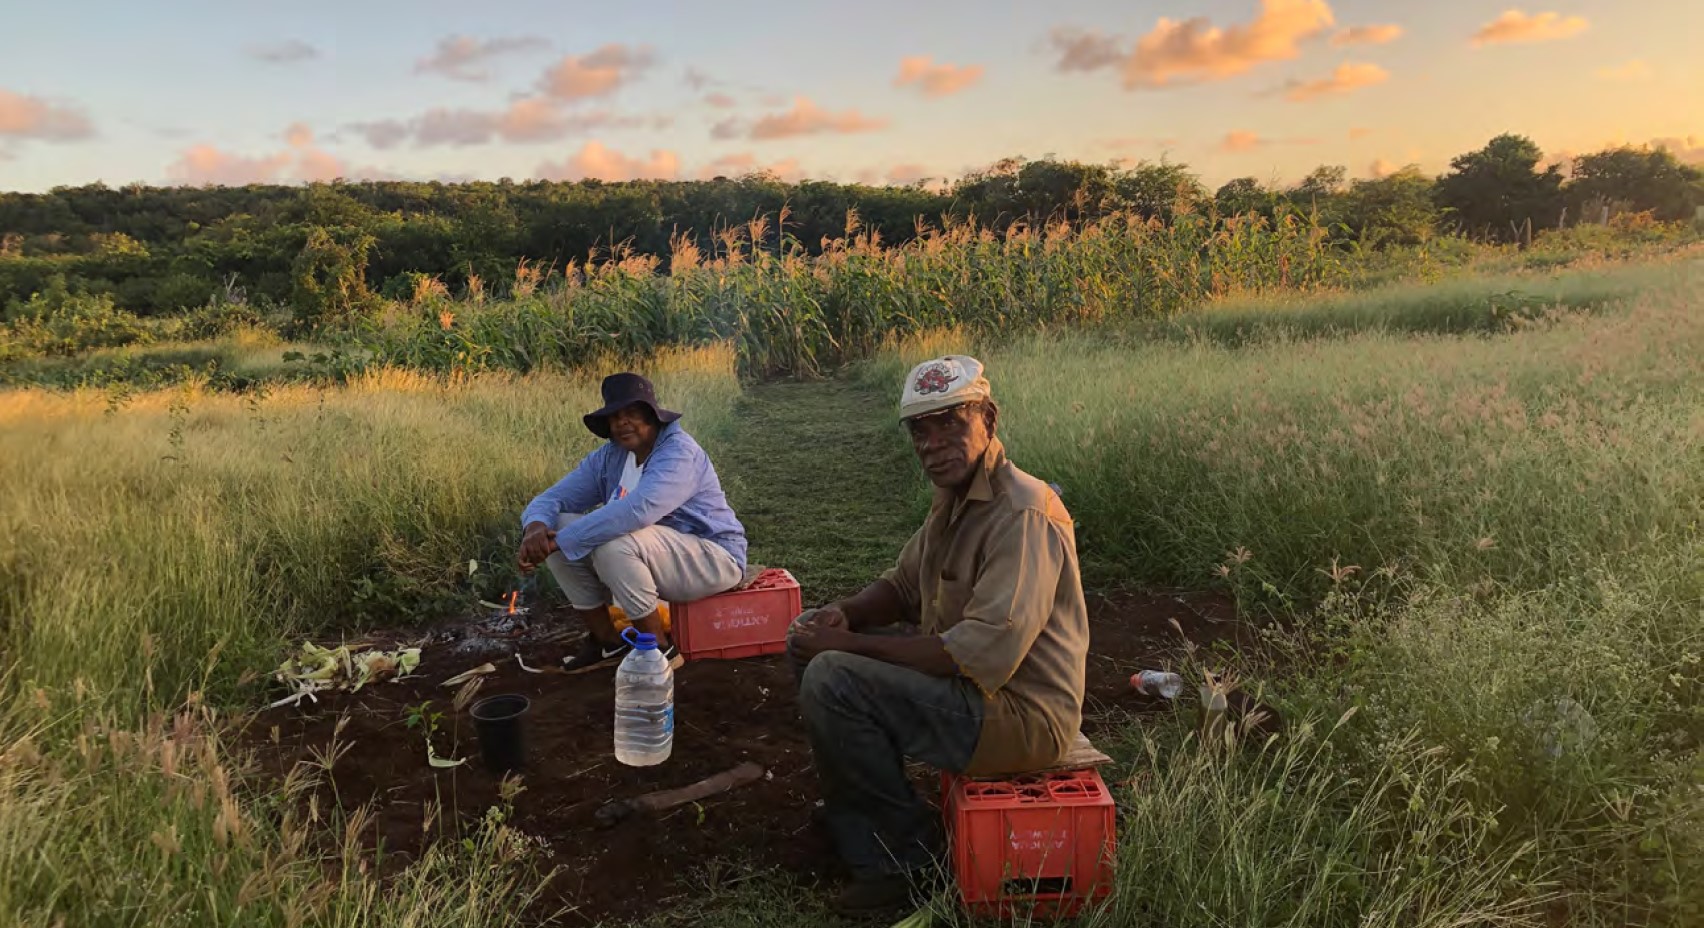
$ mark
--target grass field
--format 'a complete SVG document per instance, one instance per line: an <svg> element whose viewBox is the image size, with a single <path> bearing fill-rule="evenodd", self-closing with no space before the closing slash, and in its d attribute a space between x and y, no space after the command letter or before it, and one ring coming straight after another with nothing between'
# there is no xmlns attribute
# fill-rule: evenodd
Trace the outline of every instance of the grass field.
<svg viewBox="0 0 1704 928"><path fill-rule="evenodd" d="M1208 308L1165 327L1054 333L987 344L945 333L901 343L842 381L740 386L728 348L659 358L659 387L713 454L762 559L794 565L815 597L850 589L886 562L920 514L921 485L892 420L893 386L914 357L972 347L990 364L1008 444L1019 465L1063 486L1093 585L1227 586L1251 612L1275 615L1261 653L1232 661L1291 721L1277 740L1202 745L1188 715L1134 726L1114 751L1140 786L1124 798L1120 892L1090 925L1687 925L1704 917L1704 708L1704 549L1697 528L1704 509L1704 267L1694 260ZM440 380L383 370L341 387L279 385L266 392L1 392L0 608L4 609L0 784L0 920L21 925L500 925L514 922L509 892L532 878L498 829L381 882L362 866L355 809L306 818L290 796L254 792L222 735L262 694L250 672L272 666L281 643L312 629L349 628L488 596L505 586L518 506L590 445L577 417L595 396L595 378L556 374ZM799 924L817 911L768 877L671 916L708 924Z"/></svg>

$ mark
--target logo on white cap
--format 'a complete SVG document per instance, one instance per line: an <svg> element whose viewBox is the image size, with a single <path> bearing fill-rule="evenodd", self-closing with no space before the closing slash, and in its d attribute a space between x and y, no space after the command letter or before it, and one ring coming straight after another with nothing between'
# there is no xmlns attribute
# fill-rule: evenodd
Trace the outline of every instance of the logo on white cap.
<svg viewBox="0 0 1704 928"><path fill-rule="evenodd" d="M954 383L964 376L963 367L953 360L942 360L927 365L918 371L913 386L915 392L923 396L948 392Z"/></svg>

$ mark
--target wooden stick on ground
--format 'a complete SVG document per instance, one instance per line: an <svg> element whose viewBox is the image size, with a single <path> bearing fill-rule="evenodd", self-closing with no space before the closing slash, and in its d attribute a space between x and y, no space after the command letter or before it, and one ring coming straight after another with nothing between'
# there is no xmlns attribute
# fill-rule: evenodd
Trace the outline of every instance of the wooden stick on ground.
<svg viewBox="0 0 1704 928"><path fill-rule="evenodd" d="M637 812L659 812L736 788L761 779L765 776L764 767L749 761L684 787L648 793L637 797L614 800L599 808L594 816L598 823L606 826L614 824Z"/></svg>

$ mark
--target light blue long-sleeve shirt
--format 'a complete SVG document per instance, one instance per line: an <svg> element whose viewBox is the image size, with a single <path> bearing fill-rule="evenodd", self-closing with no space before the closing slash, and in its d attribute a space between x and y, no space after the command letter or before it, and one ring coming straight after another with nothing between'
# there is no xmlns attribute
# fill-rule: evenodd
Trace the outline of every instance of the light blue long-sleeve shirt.
<svg viewBox="0 0 1704 928"><path fill-rule="evenodd" d="M747 562L747 541L742 527L728 503L712 463L700 445L677 422L663 426L634 490L619 497L620 479L629 452L610 441L586 456L574 470L533 499L520 516L522 525L540 521L555 530L560 514L587 514L556 535L556 544L570 561L583 559L606 542L652 525L660 525L688 535L705 538L728 551L743 570Z"/></svg>

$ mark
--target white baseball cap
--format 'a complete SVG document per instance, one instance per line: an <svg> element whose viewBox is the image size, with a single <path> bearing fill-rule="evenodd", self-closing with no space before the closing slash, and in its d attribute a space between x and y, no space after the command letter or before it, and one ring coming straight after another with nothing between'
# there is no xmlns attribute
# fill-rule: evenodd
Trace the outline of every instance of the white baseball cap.
<svg viewBox="0 0 1704 928"><path fill-rule="evenodd" d="M991 385L984 375L984 365L978 360L968 356L949 355L919 364L908 373L903 389L899 410L902 421L938 412L969 403L991 399Z"/></svg>

